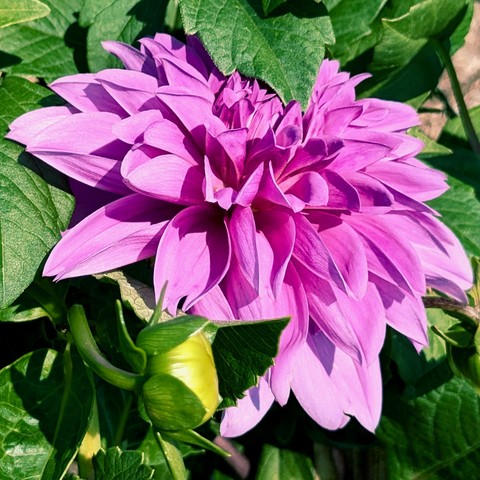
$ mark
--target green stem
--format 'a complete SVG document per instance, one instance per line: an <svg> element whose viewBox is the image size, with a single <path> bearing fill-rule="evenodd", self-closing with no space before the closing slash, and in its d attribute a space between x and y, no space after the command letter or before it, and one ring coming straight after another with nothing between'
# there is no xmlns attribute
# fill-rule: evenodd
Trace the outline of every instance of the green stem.
<svg viewBox="0 0 480 480"><path fill-rule="evenodd" d="M121 416L119 420L113 441L113 446L120 446L122 440L129 415L133 399L133 395L128 392L127 397L124 405Z"/></svg>
<svg viewBox="0 0 480 480"><path fill-rule="evenodd" d="M96 373L106 381L120 388L135 391L141 387L145 380L143 376L131 373L116 367L107 360L99 350L91 332L85 314L83 307L80 305L73 305L68 312L68 320L71 332L78 350L86 364Z"/></svg>
<svg viewBox="0 0 480 480"><path fill-rule="evenodd" d="M435 49L448 74L454 96L458 106L461 121L473 151L478 155L480 155L480 143L467 108L457 75L449 54L443 43L436 39L432 39L431 42Z"/></svg>
<svg viewBox="0 0 480 480"><path fill-rule="evenodd" d="M480 324L480 312L474 307L468 306L470 305L465 305L455 300L449 298L439 297L427 296L422 298L425 308L438 308L448 312L457 313L462 314L464 318L470 321L473 326L478 327Z"/></svg>

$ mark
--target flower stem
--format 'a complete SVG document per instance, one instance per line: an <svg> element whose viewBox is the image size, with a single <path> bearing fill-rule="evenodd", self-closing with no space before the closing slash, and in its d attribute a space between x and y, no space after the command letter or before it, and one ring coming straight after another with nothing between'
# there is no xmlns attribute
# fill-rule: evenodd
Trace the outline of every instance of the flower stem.
<svg viewBox="0 0 480 480"><path fill-rule="evenodd" d="M428 296L423 298L423 303L426 308L439 308L443 310L448 312L459 313L467 318L476 326L480 325L480 312L476 308L463 304L452 299L440 297Z"/></svg>
<svg viewBox="0 0 480 480"><path fill-rule="evenodd" d="M73 305L68 312L68 321L75 344L85 363L96 373L102 378L108 382L120 388L134 391L139 389L144 382L144 377L121 369L116 367L107 360L99 350L88 325L84 310L81 305Z"/></svg>
<svg viewBox="0 0 480 480"><path fill-rule="evenodd" d="M431 39L431 42L435 49L448 74L454 96L458 106L461 121L473 151L478 155L480 155L480 143L474 127L463 96L458 78L449 54L443 43L436 39Z"/></svg>
<svg viewBox="0 0 480 480"><path fill-rule="evenodd" d="M113 441L113 446L120 446L124 433L127 422L129 416L132 403L133 399L133 395L130 393L128 393L125 402L120 419L119 420Z"/></svg>

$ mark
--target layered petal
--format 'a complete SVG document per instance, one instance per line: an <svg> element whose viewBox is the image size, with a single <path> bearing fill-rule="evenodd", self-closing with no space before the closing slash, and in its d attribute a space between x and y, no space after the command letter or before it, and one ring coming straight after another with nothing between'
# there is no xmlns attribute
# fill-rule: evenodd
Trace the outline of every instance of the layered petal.
<svg viewBox="0 0 480 480"><path fill-rule="evenodd" d="M160 238L165 227L178 210L175 206L139 195L133 194L115 201L101 208L83 220L65 233L63 237L50 254L44 268L44 275L55 276L56 280L107 271L116 268L153 256L157 248Z"/></svg>
<svg viewBox="0 0 480 480"><path fill-rule="evenodd" d="M227 229L221 216L211 206L190 206L176 215L168 225L158 245L158 249L156 253L157 259L155 263L154 280L155 290L158 295L166 283L165 304L167 309L171 314L175 314L179 301L185 296L183 307L186 310L221 281L228 269L230 261L230 240Z"/></svg>

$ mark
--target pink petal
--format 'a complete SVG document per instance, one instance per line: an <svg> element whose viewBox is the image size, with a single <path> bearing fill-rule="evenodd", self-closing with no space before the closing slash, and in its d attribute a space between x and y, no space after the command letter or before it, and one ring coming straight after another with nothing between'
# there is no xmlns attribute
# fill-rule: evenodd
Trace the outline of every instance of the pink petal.
<svg viewBox="0 0 480 480"><path fill-rule="evenodd" d="M37 135L43 130L57 122L72 116L75 110L71 107L63 106L57 106L55 107L48 107L35 110L26 113L19 117L10 124L10 131L5 137L26 145Z"/></svg>
<svg viewBox="0 0 480 480"><path fill-rule="evenodd" d="M204 199L202 190L203 178L202 166L194 165L182 158L172 155L163 155L151 159L135 168L129 170L127 175L124 177L124 181L131 189L149 196L181 205L190 205L202 203Z"/></svg>
<svg viewBox="0 0 480 480"><path fill-rule="evenodd" d="M161 103L168 109L172 120L177 119L193 137L199 146L203 144L204 135L203 131L206 125L214 124L218 124L219 120L212 115L212 103L203 97L195 95L189 90L178 87L173 87L168 86L158 88L156 94ZM198 127L203 127L197 132Z"/></svg>
<svg viewBox="0 0 480 480"><path fill-rule="evenodd" d="M318 232L316 226L312 225L306 217L302 214L298 214L293 217L295 221L296 231L296 239L293 254L294 258L317 276L335 285L346 292L346 287L344 279L337 267L331 253L325 244Z"/></svg>
<svg viewBox="0 0 480 480"><path fill-rule="evenodd" d="M397 190L420 201L425 201L430 200L439 196L447 190L448 186L445 181L445 175L441 172L427 167L420 162L413 159L401 162L400 161L380 162L369 167L367 171L369 175L373 176L386 185L388 185Z"/></svg>
<svg viewBox="0 0 480 480"><path fill-rule="evenodd" d="M153 40L147 37L140 40L143 50L148 52L154 59L159 60L166 58L172 59L172 61L176 61L181 64L191 65L197 70L207 79L208 75L204 64L201 58L194 49L178 40L170 35L166 34L156 34Z"/></svg>
<svg viewBox="0 0 480 480"><path fill-rule="evenodd" d="M67 232L53 250L46 263L44 270L44 275L51 276L56 275L56 280L102 272L123 266L154 255L162 232L166 225L178 210L168 204L139 195L134 194L115 201L96 211Z"/></svg>
<svg viewBox="0 0 480 480"><path fill-rule="evenodd" d="M131 70L111 69L100 71L95 76L96 79L108 93L128 114L132 115L142 110L158 108L159 104L155 96L155 92L158 87L158 82L156 78L138 71Z"/></svg>
<svg viewBox="0 0 480 480"><path fill-rule="evenodd" d="M353 215L344 217L345 221L354 228L364 239L367 246L366 250L370 270L384 279L387 272L387 280L392 279L397 283L407 286L407 290L411 289L421 295L425 293L426 286L422 267L418 256L407 239L400 237L380 216Z"/></svg>
<svg viewBox="0 0 480 480"><path fill-rule="evenodd" d="M122 194L130 193L129 189L124 185L119 173L120 167L120 161L128 150L128 146L117 140L112 133L112 126L120 118L116 115L104 112L93 112L91 113L79 113L58 121L45 130L40 131L28 144L27 151L69 176L84 183L115 193Z"/></svg>
<svg viewBox="0 0 480 480"><path fill-rule="evenodd" d="M368 278L368 269L365 248L361 239L357 233L346 223L337 216L332 215L328 213L313 212L308 215L308 219L312 225L316 228L318 233L332 257L336 267L341 275L349 293L356 299L362 298L366 291Z"/></svg>
<svg viewBox="0 0 480 480"><path fill-rule="evenodd" d="M120 121L113 125L112 130L113 134L120 140L131 145L143 141L143 136L147 128L154 123L163 119L163 116L159 110L146 110L130 116Z"/></svg>
<svg viewBox="0 0 480 480"><path fill-rule="evenodd" d="M211 289L208 293L201 298L189 309L189 313L206 317L215 322L216 320L220 321L235 320L235 317L229 304L221 288L217 285Z"/></svg>
<svg viewBox="0 0 480 480"><path fill-rule="evenodd" d="M234 437L242 435L257 425L267 412L274 401L274 397L266 379L260 377L258 386L250 388L246 393L245 397L237 401L237 406L228 408L224 411L220 428L220 435L227 437Z"/></svg>
<svg viewBox="0 0 480 480"><path fill-rule="evenodd" d="M168 282L165 297L165 304L170 314L175 314L179 300L186 297L183 307L186 311L198 300L221 281L229 267L230 259L230 239L222 216L215 207L202 205L188 207L175 216L166 229L159 244L156 258L154 276L155 292L159 294L166 282Z"/></svg>
<svg viewBox="0 0 480 480"><path fill-rule="evenodd" d="M328 429L337 429L342 427L348 423L349 418L344 412L344 398L338 390L337 386L332 380L327 372L331 361L327 352L318 354L318 347L312 346L311 341L303 343L305 344L297 350L296 357L297 367L292 379L292 389L297 399L305 411L319 424ZM323 386L319 392L319 385Z"/></svg>
<svg viewBox="0 0 480 480"><path fill-rule="evenodd" d="M112 98L97 80L94 74L78 74L60 78L51 84L50 88L77 109L83 112L94 112L99 111L115 113L122 117L126 116L125 110Z"/></svg>
<svg viewBox="0 0 480 480"><path fill-rule="evenodd" d="M307 297L309 310L311 318L334 345L341 349L350 356L361 362L362 360L362 350L359 341L351 324L353 319L348 318L349 311L345 312L341 309L336 294L340 292L332 287L329 283L317 277L300 265L297 265L297 269L300 273Z"/></svg>
<svg viewBox="0 0 480 480"><path fill-rule="evenodd" d="M372 274L372 279L380 295L385 311L386 320L389 325L399 332L408 337L411 341L424 346L428 345L426 312L421 299L412 295L408 295L395 285Z"/></svg>
<svg viewBox="0 0 480 480"><path fill-rule="evenodd" d="M281 183L281 187L287 196L289 195L293 195L302 201L306 205L315 207L326 206L328 202L329 198L328 184L318 172L304 172L288 179Z"/></svg>
<svg viewBox="0 0 480 480"><path fill-rule="evenodd" d="M295 238L295 223L291 215L279 209L272 209L265 212L259 211L255 212L255 218L257 227L263 234L270 245L273 256L273 261L270 279L271 288L275 297L277 297L281 288L289 262L293 253Z"/></svg>
<svg viewBox="0 0 480 480"><path fill-rule="evenodd" d="M144 136L144 142L149 145L153 146L167 153L171 153L187 160L192 164L201 164L203 159L197 147L188 134L187 135L174 123L165 119L163 119L148 126L145 131Z"/></svg>
<svg viewBox="0 0 480 480"><path fill-rule="evenodd" d="M259 254L256 237L257 236L255 220L251 208L236 206L233 210L227 224L232 244L232 249L235 253L239 267L245 277L258 293L260 287L259 268Z"/></svg>
<svg viewBox="0 0 480 480"><path fill-rule="evenodd" d="M113 41L103 41L102 46L106 51L114 55L121 60L127 70L141 71L150 75L155 76L156 74L156 68L152 59L132 46L124 43Z"/></svg>
<svg viewBox="0 0 480 480"><path fill-rule="evenodd" d="M339 389L339 394L349 402L345 407L345 414L354 415L361 424L367 429L372 432L377 428L380 419L382 404L382 381L379 360L375 359L373 363L369 365L360 365L342 352L337 350L335 354L334 368L331 377Z"/></svg>
<svg viewBox="0 0 480 480"><path fill-rule="evenodd" d="M164 71L168 84L173 86L184 87L190 90L196 94L205 98L213 103L215 99L213 93L209 87L206 78L196 69L187 63L179 62L176 58L174 62L164 57L161 63L161 65Z"/></svg>
<svg viewBox="0 0 480 480"><path fill-rule="evenodd" d="M419 117L415 110L410 106L402 103L376 99L374 97L357 101L356 105L363 107L363 114L352 122L352 126L367 128L373 128L378 131L385 131L389 132L404 131L414 126L419 124Z"/></svg>

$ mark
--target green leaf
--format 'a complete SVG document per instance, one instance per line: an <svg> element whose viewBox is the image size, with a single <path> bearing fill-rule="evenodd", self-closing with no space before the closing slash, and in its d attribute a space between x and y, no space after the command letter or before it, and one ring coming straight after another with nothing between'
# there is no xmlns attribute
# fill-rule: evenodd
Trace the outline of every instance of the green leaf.
<svg viewBox="0 0 480 480"><path fill-rule="evenodd" d="M410 135L423 141L424 147L418 157L423 158L428 158L443 155L449 155L453 153L450 149L426 136L418 127L413 127L408 132Z"/></svg>
<svg viewBox="0 0 480 480"><path fill-rule="evenodd" d="M75 15L80 9L84 0L71 0L67 2L63 0L44 0L52 12L46 17L29 22L0 29L0 49L5 53L0 56L0 69L19 75L28 75L45 78L49 81L61 76L77 73L77 68L74 61L74 55L75 49L81 47L82 39L80 34L73 27L77 21Z"/></svg>
<svg viewBox="0 0 480 480"><path fill-rule="evenodd" d="M480 255L480 207L479 202L472 187L451 177L448 182L451 188L441 196L433 200L428 202L429 206L438 211L442 216L441 220L455 233L468 253L478 256Z"/></svg>
<svg viewBox="0 0 480 480"><path fill-rule="evenodd" d="M49 316L47 311L45 310L35 301L28 295L24 292L11 306L1 309L0 310L0 322L25 322Z"/></svg>
<svg viewBox="0 0 480 480"><path fill-rule="evenodd" d="M265 480L276 479L281 480L300 479L305 480L317 478L312 460L308 456L301 453L290 450L277 448L271 445L264 445L260 459L256 480Z"/></svg>
<svg viewBox="0 0 480 480"><path fill-rule="evenodd" d="M333 56L344 64L375 45L381 38L381 30L382 26L379 18L381 12L388 0L372 0L368 1L360 0L341 0L331 7L327 6L335 35L336 42L331 48Z"/></svg>
<svg viewBox="0 0 480 480"><path fill-rule="evenodd" d="M1 139L0 146L0 308L4 308L12 303L32 281L41 263L54 244L59 240L61 231L66 229L73 209L73 197L65 192L68 188L63 176L27 154L23 152L23 148L10 141ZM0 103L2 107L0 114L0 134L4 132L10 122L20 114L39 106L37 101L46 99L50 92L23 79L13 77L5 80L0 88Z"/></svg>
<svg viewBox="0 0 480 480"><path fill-rule="evenodd" d="M262 0L262 4L264 15L267 16L274 10L279 6L286 2L288 0Z"/></svg>
<svg viewBox="0 0 480 480"><path fill-rule="evenodd" d="M135 451L121 451L119 447L113 447L106 450L100 450L94 458L93 461L95 469L95 480L148 480L152 478L154 472L145 462L143 453Z"/></svg>
<svg viewBox="0 0 480 480"><path fill-rule="evenodd" d="M102 48L101 42L107 40L115 40L129 44L133 44L135 40L147 35L153 36L156 32L162 31L167 4L167 0L143 0L139 1L125 0L86 0L80 12L80 24L84 27L89 26L87 41L87 51L88 65L92 71L97 71L102 69L121 66L120 62Z"/></svg>
<svg viewBox="0 0 480 480"><path fill-rule="evenodd" d="M434 480L477 478L480 459L480 397L469 383L462 378L454 377L447 383L414 400L406 401L399 399L398 395L387 395L385 400L384 415L376 432L377 437L386 451L389 479Z"/></svg>
<svg viewBox="0 0 480 480"><path fill-rule="evenodd" d="M163 453L171 475L174 480L187 480L187 472L184 464L182 455L175 442L167 438L164 438L158 431L155 434L159 444Z"/></svg>
<svg viewBox="0 0 480 480"><path fill-rule="evenodd" d="M449 120L444 127L442 134L442 139L446 139L450 143L455 141L467 146L469 146L468 139L459 116L457 116ZM473 124L477 132L480 132L480 105L469 110L469 114Z"/></svg>
<svg viewBox="0 0 480 480"><path fill-rule="evenodd" d="M281 333L288 323L288 319L278 319L280 320L262 321L242 325L226 326L218 330L212 347L219 380L220 394L223 399L220 408L235 405L237 399L242 398L247 389L257 384L258 378L264 374L269 367L273 365L273 360L277 353L279 340Z"/></svg>
<svg viewBox="0 0 480 480"><path fill-rule="evenodd" d="M325 44L331 44L334 40L332 27L324 6L312 0L305 0L301 2L289 1L275 10L275 16L263 18L261 0L230 0L226 2L218 2L214 0L180 0L180 7L187 35L197 33L219 68L224 74L231 74L235 69L248 76L262 79L275 89L285 103L295 98L306 108L325 50Z"/></svg>
<svg viewBox="0 0 480 480"><path fill-rule="evenodd" d="M50 13L50 8L43 3L37 0L17 0L13 3L9 0L0 0L0 28L12 25L37 19L45 16Z"/></svg>
<svg viewBox="0 0 480 480"><path fill-rule="evenodd" d="M80 357L74 350L61 354L52 350L38 350L24 356L11 365L0 371L0 478L9 479L58 479L63 475L74 457L88 427L92 406L94 391L91 379Z"/></svg>
<svg viewBox="0 0 480 480"><path fill-rule="evenodd" d="M394 0L391 4L390 9L382 19L383 33L381 41L375 46L373 62L371 66L372 71L394 70L407 64L427 43L430 38L445 39L449 37L461 23L467 11L467 4L469 0L461 0L453 2L449 0Z"/></svg>

